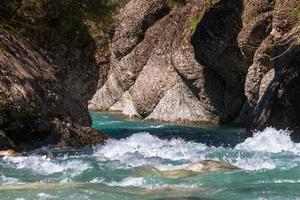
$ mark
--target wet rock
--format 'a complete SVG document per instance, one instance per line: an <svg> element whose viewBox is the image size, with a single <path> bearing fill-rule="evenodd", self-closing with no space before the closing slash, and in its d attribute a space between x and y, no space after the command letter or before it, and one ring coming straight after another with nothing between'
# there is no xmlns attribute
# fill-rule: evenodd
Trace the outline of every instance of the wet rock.
<svg viewBox="0 0 300 200"><path fill-rule="evenodd" d="M176 179L180 178L189 177L197 175L199 175L199 173L218 172L223 171L227 171L238 170L239 168L235 166L228 163L221 162L217 161L209 160L204 160L190 165L182 169L174 170L159 171L159 175L164 177L167 178Z"/></svg>
<svg viewBox="0 0 300 200"><path fill-rule="evenodd" d="M261 130L266 127L271 126L280 129L284 129L288 128L293 131L292 137L299 140L300 126L299 116L300 102L299 89L300 80L299 71L298 67L300 63L299 57L300 53L300 49L299 46L295 46L288 54L278 60L275 64L279 67L275 71L275 76L269 84L265 92L254 111L252 114L251 125L248 130L257 129ZM288 65L288 68L284 67Z"/></svg>
<svg viewBox="0 0 300 200"><path fill-rule="evenodd" d="M297 17L292 15L293 10L297 9L299 5L299 1L276 1L274 7L272 29L269 36L264 41L256 52L256 56L254 58L254 68L250 67L247 77L253 79L245 85L246 91L248 91L248 101L253 109L249 117L248 130L256 129L261 130L268 126L285 129L288 128L294 131L293 137L299 137L299 100L298 90L299 78L298 73L299 59L299 42L297 38L299 38L299 25L297 22ZM255 87L247 88L251 85Z"/></svg>
<svg viewBox="0 0 300 200"><path fill-rule="evenodd" d="M0 130L0 150L14 149L16 147L14 143L10 140L4 132Z"/></svg>
<svg viewBox="0 0 300 200"><path fill-rule="evenodd" d="M13 150L6 150L4 151L0 151L0 156L15 157L19 154Z"/></svg>
<svg viewBox="0 0 300 200"><path fill-rule="evenodd" d="M183 169L196 172L214 171L230 170L234 170L239 169L239 168L229 163L222 162L210 160L204 160L191 165Z"/></svg>
<svg viewBox="0 0 300 200"><path fill-rule="evenodd" d="M66 147L73 147L77 148L91 146L95 145L104 144L105 142L108 138L109 137L102 133L101 132L89 127L85 127L74 124L69 124L71 123L64 122L58 119L54 119L51 123L52 128L53 126L53 130L51 133L46 139L39 144L42 146L47 146L63 148Z"/></svg>

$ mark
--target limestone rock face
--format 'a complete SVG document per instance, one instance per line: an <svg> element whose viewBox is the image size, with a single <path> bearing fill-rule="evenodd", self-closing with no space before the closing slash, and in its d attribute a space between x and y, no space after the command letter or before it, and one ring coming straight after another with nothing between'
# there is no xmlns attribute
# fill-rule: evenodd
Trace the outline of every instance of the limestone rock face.
<svg viewBox="0 0 300 200"><path fill-rule="evenodd" d="M6 134L7 141L12 141L16 146L14 147L21 150L25 148L29 149L37 147L42 147L37 145L37 141L43 140L52 132L56 129L58 137L69 137L63 129L58 129L50 124L54 117L61 121L64 121L72 124L76 124L78 130L80 126L90 126L91 120L87 109L76 99L69 95L64 85L57 75L58 71L56 67L50 64L46 56L41 52L32 46L32 44L24 39L19 35L0 28L0 41L1 45L0 54L0 127ZM89 132L87 127L82 133L87 133L86 138L89 138ZM4 149L8 147L1 143L0 148ZM101 139L104 137L101 133L97 133ZM72 146L72 143L66 143L66 146ZM81 139L73 137L73 141ZM45 147L48 144L44 143Z"/></svg>
<svg viewBox="0 0 300 200"><path fill-rule="evenodd" d="M41 145L46 138L54 136L56 144L84 145L88 143L88 138L82 143L71 142L71 135L81 137L80 130L91 134L90 141L92 145L97 134L91 129L82 128L91 125L87 105L88 100L90 109L101 111L120 111L127 115L146 119L179 122L240 123L247 126L249 130L272 125L279 128L289 127L297 133L299 128L298 70L299 62L300 27L299 0L150 0L125 0L113 18L103 0L99 2L101 12L91 5L92 1L76 1L66 0L58 1L42 0L28 7L20 1L2 0L0 4L0 128L16 145L40 140ZM61 137L56 137L55 131L61 132ZM10 30L13 25L17 30Z"/></svg>
<svg viewBox="0 0 300 200"><path fill-rule="evenodd" d="M261 81L260 87L259 90L259 102L263 96L266 92L268 88L268 87L274 79L275 77L275 72L273 68L272 70L271 70L267 73L265 75Z"/></svg>
<svg viewBox="0 0 300 200"><path fill-rule="evenodd" d="M37 50L28 42L21 37L10 33L4 30L0 30L0 38L2 46L0 53L1 66L0 73L1 110L1 114L7 116L3 118L19 118L18 114L26 113L34 115L39 115L39 113L51 113L51 115L55 115L67 118L82 125L90 125L90 118L86 110L74 99L68 94L61 81L56 77L57 69L56 67L51 65L45 56ZM34 112L38 109L37 113ZM66 105L72 105L70 107Z"/></svg>
<svg viewBox="0 0 300 200"><path fill-rule="evenodd" d="M4 131L7 137L12 140L16 148L22 150L36 148L50 144L55 147L92 145L96 142L102 143L105 136L99 132L89 128L91 121L87 106L88 102L95 92L98 86L101 87L107 79L109 56L108 47L108 33L112 25L111 13L115 6L111 4L107 6L106 2L100 1L95 6L95 1L47 0L32 1L20 0L2 0L0 4L0 129ZM48 140L50 134L52 139Z"/></svg>
<svg viewBox="0 0 300 200"><path fill-rule="evenodd" d="M204 1L184 0L171 5L168 0L129 0L119 11L116 17L116 26L113 38L110 44L109 78L93 97L89 104L90 109L103 111L108 110L119 111L132 116L138 116L146 119L179 122L191 121L196 122L233 123L248 124L249 129L272 125L276 126L276 122L282 114L277 113L281 103L287 105L283 99L276 101L276 109L274 100L270 101L270 96L278 96L270 87L281 87L284 92L287 86L298 82L285 77L288 73L297 74L296 70L292 66L296 59L296 53L286 54L290 51L297 51L299 40L299 0L226 0ZM296 128L297 121L287 113L278 127L290 126ZM289 99L297 99L293 92L289 92L285 97ZM273 111L267 115L262 113L264 106ZM283 65L282 59L286 61ZM293 106L297 110L297 105Z"/></svg>
<svg viewBox="0 0 300 200"><path fill-rule="evenodd" d="M247 68L240 52L235 38L241 25L240 15L242 11L242 3L233 1L215 1L210 3L203 1L187 1L170 8L168 1L153 1L135 0L127 3L121 10L117 17L118 21L113 41L109 47L112 55L110 66L110 77L113 77L113 81L109 79L90 101L90 108L94 110L115 110L116 104L126 92L130 95L131 107L140 116L144 118L168 121L193 121L210 122L231 121L238 115L244 99L243 90L243 80L240 75L245 73ZM227 30L217 30L212 37L206 34L215 30L213 24L219 22L221 27ZM189 107L187 113L182 113L185 106ZM220 36L216 43L208 43ZM229 51L234 54L234 58L230 59ZM222 36L224 31L229 31L228 35ZM213 46L210 50L205 45ZM227 13L230 17L224 18ZM221 62L217 62L218 56ZM228 67L232 70L224 70ZM212 49L219 49L217 52Z"/></svg>
<svg viewBox="0 0 300 200"><path fill-rule="evenodd" d="M114 104L108 109L111 111L122 111L124 114L129 116L130 117L140 117L140 116L137 111L133 103L132 98L128 91L124 93L123 94L120 100Z"/></svg>
<svg viewBox="0 0 300 200"><path fill-rule="evenodd" d="M300 96L299 92L300 78L299 73L300 57L300 50L299 46L294 46L284 57L278 58L275 65L279 67L275 71L275 75L255 109L251 118L252 122L250 128L255 128L262 129L268 126L272 126L278 128L284 129L288 128L294 132L293 137L298 140L300 139L299 135L300 129L299 111L300 107Z"/></svg>
<svg viewBox="0 0 300 200"><path fill-rule="evenodd" d="M201 103L192 93L187 86L183 83L178 83L172 88L166 92L164 97L160 101L154 110L147 118L151 120L159 120L175 122L197 122L201 121L205 122L210 121L214 121L214 119L209 119L205 109Z"/></svg>
<svg viewBox="0 0 300 200"><path fill-rule="evenodd" d="M259 45L255 52L253 59L253 63L248 70L245 87L245 93L247 97L247 104L249 105L251 114L248 117L248 130L255 129L262 129L268 126L272 126L278 128L289 128L295 132L294 136L299 135L299 126L300 122L297 118L299 111L299 96L297 91L298 83L298 79L299 53L299 29L298 16L292 13L299 8L299 1L286 1L278 0L263 4L253 4L249 3L249 9L263 10L263 13L255 17L250 20L254 21L261 16L270 15L271 21L266 18L264 24L266 32L262 33L264 29L252 30L252 32L265 37ZM252 26L244 26L247 29ZM245 11L246 13L251 11Z"/></svg>

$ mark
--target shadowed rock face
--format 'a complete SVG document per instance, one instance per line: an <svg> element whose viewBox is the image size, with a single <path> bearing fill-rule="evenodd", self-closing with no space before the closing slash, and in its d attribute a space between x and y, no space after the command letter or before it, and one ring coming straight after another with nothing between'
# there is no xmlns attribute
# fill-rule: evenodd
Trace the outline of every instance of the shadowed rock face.
<svg viewBox="0 0 300 200"><path fill-rule="evenodd" d="M252 49L256 50L253 57L253 64L249 67L245 87L245 93L247 97L247 104L250 108L248 118L248 130L255 129L261 130L268 126L272 126L278 128L289 128L295 131L294 138L299 134L299 97L298 93L299 43L299 31L294 31L299 29L298 19L294 13L299 7L299 1L282 1L280 0L254 4L248 3L245 8L245 13L250 13L250 9L256 9L261 11L252 15L248 23L251 26L245 26L244 31L240 35L239 41L247 41L248 43L244 45L240 42L241 49L250 52L251 46L247 45L252 40L256 40L257 35L264 36L258 38L261 43ZM265 29L256 30L255 26L260 25L255 22L258 21L263 22ZM252 36L242 34L246 32L259 33L256 35L252 34Z"/></svg>
<svg viewBox="0 0 300 200"><path fill-rule="evenodd" d="M231 121L238 115L244 99L243 88L243 79L247 66L243 59L235 40L241 27L242 2L226 0L209 3L205 1L187 1L168 11L168 1L140 1L131 1L120 10L118 17L119 21L111 47L111 68L108 80L90 102L90 108L94 110L116 110L123 111L127 114L153 120L180 122L210 122L214 123ZM151 21L151 25L146 28L141 28L145 21ZM215 29L216 23L224 29ZM129 100L124 102L124 93ZM131 10L139 11L138 15ZM130 20L123 17L124 13Z"/></svg>
<svg viewBox="0 0 300 200"><path fill-rule="evenodd" d="M296 53L287 54L283 52L296 40L287 36L297 25L297 17L294 13L300 5L297 0L286 1L280 0L246 0L184 1L171 8L167 1L161 0L146 1L142 0L131 0L122 8L117 16L117 23L114 36L110 46L111 55L109 77L104 86L99 89L89 104L90 109L104 111L108 110L121 111L128 115L149 119L178 122L193 121L191 122L236 123L245 124L252 129L275 124L279 117L273 117L263 114L263 108L270 107L271 113L278 113L273 105L269 104L265 99L271 91L269 87L276 80L277 74L282 74L278 68L285 68L290 73L297 74L291 62L295 59ZM293 93L290 84L294 85L296 81L288 80L289 84L276 83L284 90L288 89L289 101L296 102L297 97ZM278 123L278 127L290 126L296 128L297 121L287 113L283 122ZM288 51L298 51L295 43ZM288 72L281 76L280 80L286 79ZM280 59L288 60L283 64L278 64ZM293 107L296 111L298 106L294 103ZM266 120L259 120L263 115ZM287 101L278 98L279 102ZM264 126L258 125L258 120ZM276 55L281 55L279 60ZM269 119L274 123L268 123Z"/></svg>
<svg viewBox="0 0 300 200"><path fill-rule="evenodd" d="M90 116L87 109L80 102L69 95L64 85L56 75L57 70L54 66L50 64L47 58L19 35L13 34L1 29L0 32L0 41L2 45L0 52L0 89L1 129L5 131L6 140L7 145L1 145L2 149L10 148L27 149L36 148L49 145L64 147L69 146L74 146L78 147L98 143L103 143L104 137L101 133L93 132L91 128L80 128L80 126L90 127ZM82 134L86 134L85 141L77 134L71 134L69 130L77 130ZM55 133L58 137L47 144L47 138ZM76 128L70 124L78 124ZM74 142L64 142L69 140ZM97 135L99 138L95 139ZM57 124L60 124L58 128Z"/></svg>
<svg viewBox="0 0 300 200"><path fill-rule="evenodd" d="M5 132L5 139L1 138L0 149L10 149L27 150L49 145L56 147L80 147L94 144L103 143L106 136L96 130L88 128L91 124L91 119L87 107L87 101L97 86L99 72L99 68L95 60L95 45L90 35L83 35L87 33L86 27L71 27L78 29L74 38L72 52L70 53L70 46L65 46L71 39L62 41L58 45L53 32L61 26L63 15L70 7L70 1L55 1L41 0L39 4L27 5L18 1L4 1L0 3L3 10L0 14L0 129ZM65 37L68 32L68 37L73 37L69 27L64 27L60 40ZM39 8L31 7L37 12L28 11L26 6L35 6Z"/></svg>
<svg viewBox="0 0 300 200"><path fill-rule="evenodd" d="M213 83L215 85L219 83L219 91L216 92L208 82L204 83L204 89L210 93L208 94L213 105L217 110L222 122L232 122L238 115L245 99L244 92L244 78L247 72L247 69L250 63L246 61L241 53L236 39L242 28L242 22L241 17L243 9L243 2L239 0L233 1L227 0L223 0L211 7L198 24L191 41L195 51L196 60L204 66L204 70L203 72L205 77L208 75L215 76L218 81Z"/></svg>
<svg viewBox="0 0 300 200"><path fill-rule="evenodd" d="M270 82L263 96L256 107L251 119L253 123L250 128L256 128L263 129L268 126L271 126L284 129L288 128L292 130L299 134L300 128L299 112L300 106L300 96L299 92L300 86L300 73L299 69L300 63L300 50L299 46L294 46L284 57L278 58L275 62L275 76ZM293 134L294 139L299 140L300 138L298 134Z"/></svg>

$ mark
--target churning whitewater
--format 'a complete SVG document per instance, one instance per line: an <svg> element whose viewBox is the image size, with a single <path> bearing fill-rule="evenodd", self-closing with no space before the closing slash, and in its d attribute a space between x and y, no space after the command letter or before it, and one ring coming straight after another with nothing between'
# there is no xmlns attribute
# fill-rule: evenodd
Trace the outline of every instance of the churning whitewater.
<svg viewBox="0 0 300 200"><path fill-rule="evenodd" d="M44 149L17 157L0 157L0 187L1 199L126 199L169 199L181 197L185 198L232 199L239 199L238 197L245 199L287 199L280 196L280 190L288 185L289 194L288 199L295 199L300 195L300 144L293 142L290 137L290 132L286 130L277 130L273 128L267 128L263 131L255 133L253 137L247 139L233 148L221 146L217 147L179 138L163 139L146 132L137 133L123 139L112 139L102 146L97 146L91 149L73 150L52 150ZM219 161L223 163L229 163L238 168L230 170L187 172L187 167L204 160Z"/></svg>

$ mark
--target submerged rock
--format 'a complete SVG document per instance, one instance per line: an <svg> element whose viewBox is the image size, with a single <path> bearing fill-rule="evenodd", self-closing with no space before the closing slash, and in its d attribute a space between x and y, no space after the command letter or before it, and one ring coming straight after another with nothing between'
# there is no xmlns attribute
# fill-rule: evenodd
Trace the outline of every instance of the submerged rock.
<svg viewBox="0 0 300 200"><path fill-rule="evenodd" d="M13 150L6 150L4 151L0 151L0 156L14 157L18 156L18 153Z"/></svg>
<svg viewBox="0 0 300 200"><path fill-rule="evenodd" d="M184 168L186 170L197 172L214 171L230 170L234 170L239 169L239 168L229 163L217 161L209 160L203 160L205 161L200 161Z"/></svg>
<svg viewBox="0 0 300 200"><path fill-rule="evenodd" d="M194 176L198 175L202 173L228 171L241 169L231 164L219 161L207 160L202 160L187 166L180 169L172 170L159 170L155 168L150 166L146 166L139 168L136 169L136 174L139 176L145 176L145 174L150 174L153 176L157 176L172 179L176 179Z"/></svg>
<svg viewBox="0 0 300 200"><path fill-rule="evenodd" d="M209 160L203 160L183 168L184 169L172 170L160 171L160 175L167 178L171 178L174 179L188 177L196 175L200 173L215 172L225 171L238 170L239 168L229 163L222 162Z"/></svg>

